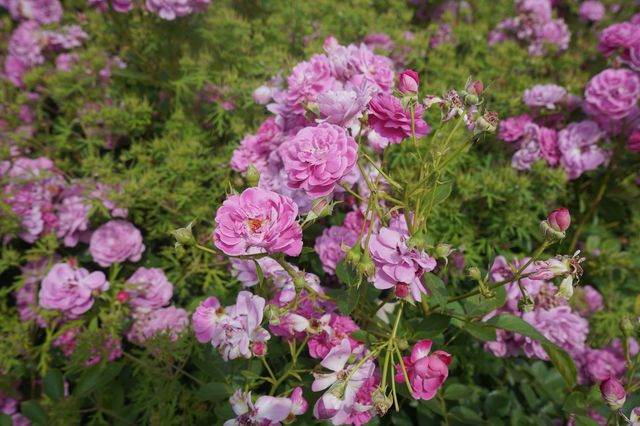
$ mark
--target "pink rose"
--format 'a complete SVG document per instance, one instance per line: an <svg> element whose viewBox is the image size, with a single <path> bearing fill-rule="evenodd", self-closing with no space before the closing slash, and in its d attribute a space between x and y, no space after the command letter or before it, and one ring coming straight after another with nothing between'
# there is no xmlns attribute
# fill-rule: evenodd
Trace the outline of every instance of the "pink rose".
<svg viewBox="0 0 640 426"><path fill-rule="evenodd" d="M58 309L66 313L74 315L79 315L89 310L92 306L94 302L94 293L109 290L109 284L106 280L105 276L102 272L98 271L90 273L84 268L73 269L68 263L59 263L53 266L42 282L38 297L40 305L47 309Z"/></svg>
<svg viewBox="0 0 640 426"><path fill-rule="evenodd" d="M216 246L225 253L229 255L237 255L246 254L249 248L254 247L260 248L269 253L283 252L292 256L297 256L302 248L302 232L296 218L298 211L297 205L289 198L278 194L272 191L256 187L252 187L245 190L240 196L236 195L230 196L217 211L215 221L216 225L213 237Z"/></svg>
<svg viewBox="0 0 640 426"><path fill-rule="evenodd" d="M327 123L323 123L316 127L307 127L299 131L293 139L283 145L280 151L288 178L288 186L295 189L300 188L312 197L322 197L330 194L338 182L351 171L356 162L358 148L354 139L341 127Z"/></svg>
<svg viewBox="0 0 640 426"><path fill-rule="evenodd" d="M411 121L410 111L403 108L400 99L390 95L380 94L372 99L369 103L369 125L381 136L389 139L390 143L399 143L412 136ZM431 129L428 125L421 117L424 112L424 108L419 104L415 106L414 122L416 137L420 138L426 135Z"/></svg>
<svg viewBox="0 0 640 426"><path fill-rule="evenodd" d="M398 76L398 89L403 95L408 96L413 96L417 95L419 86L419 76L415 71L407 69Z"/></svg>
<svg viewBox="0 0 640 426"><path fill-rule="evenodd" d="M448 366L451 362L451 355L442 351L436 351L429 355L433 343L429 340L422 340L415 345L413 349L410 357L403 357L403 361L413 392L413 397L416 399L430 400L434 397L440 387L448 377ZM400 364L398 364L395 378L396 382L402 383L406 381Z"/></svg>
<svg viewBox="0 0 640 426"><path fill-rule="evenodd" d="M107 267L116 262L122 262L128 260L134 262L139 261L145 249L140 231L131 223L123 220L111 220L98 228L92 235L90 240L89 249L92 255L94 261L103 267Z"/></svg>

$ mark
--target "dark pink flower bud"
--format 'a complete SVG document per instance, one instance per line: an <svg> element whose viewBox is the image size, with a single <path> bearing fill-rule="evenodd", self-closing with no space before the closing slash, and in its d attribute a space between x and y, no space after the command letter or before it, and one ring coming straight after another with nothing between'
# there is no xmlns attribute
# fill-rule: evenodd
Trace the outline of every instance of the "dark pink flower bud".
<svg viewBox="0 0 640 426"><path fill-rule="evenodd" d="M413 96L417 95L419 84L419 76L415 71L411 70L406 70L398 76L398 90L404 95L409 96Z"/></svg>
<svg viewBox="0 0 640 426"><path fill-rule="evenodd" d="M123 303L130 299L130 294L127 292L123 291L119 291L116 296L116 298L119 302Z"/></svg>
<svg viewBox="0 0 640 426"><path fill-rule="evenodd" d="M605 380L601 382L600 387L601 394L604 400L611 409L617 410L621 408L624 404L626 399L626 393L623 386L621 385L619 381L611 377L610 377Z"/></svg>
<svg viewBox="0 0 640 426"><path fill-rule="evenodd" d="M483 83L480 81L473 81L467 85L466 90L469 93L474 95L479 96L482 94L483 90Z"/></svg>
<svg viewBox="0 0 640 426"><path fill-rule="evenodd" d="M403 283L398 283L395 287L395 294L398 298L402 299L406 298L409 294L409 288L407 284Z"/></svg>
<svg viewBox="0 0 640 426"><path fill-rule="evenodd" d="M257 356L261 356L265 354L266 347L265 343L261 342L254 342L252 346L252 349L253 353Z"/></svg>
<svg viewBox="0 0 640 426"><path fill-rule="evenodd" d="M550 226L553 229L560 232L564 232L569 226L571 222L571 218L568 209L564 208L560 208L552 211L549 215L547 219Z"/></svg>

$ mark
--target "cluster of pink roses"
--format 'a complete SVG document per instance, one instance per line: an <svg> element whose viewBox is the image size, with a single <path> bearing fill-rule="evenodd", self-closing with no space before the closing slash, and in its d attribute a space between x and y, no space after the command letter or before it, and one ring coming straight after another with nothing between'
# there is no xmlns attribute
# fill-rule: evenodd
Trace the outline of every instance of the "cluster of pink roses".
<svg viewBox="0 0 640 426"><path fill-rule="evenodd" d="M195 12L201 11L205 9L211 0L145 0L144 6L146 10L153 12L159 17L166 20L173 20L179 17L185 16ZM133 0L88 0L89 5L96 8L102 12L106 12L110 5L116 12L123 13L130 11L133 7Z"/></svg>
<svg viewBox="0 0 640 426"><path fill-rule="evenodd" d="M547 53L547 45L555 45L558 51L563 51L568 48L571 37L570 30L562 18L554 19L552 15L554 2L550 0L517 0L515 5L516 17L503 20L488 36L489 45L500 43L508 39L516 39L529 43L528 50L530 56L539 56Z"/></svg>
<svg viewBox="0 0 640 426"><path fill-rule="evenodd" d="M529 170L533 162L543 159L551 166L562 166L567 173L567 179L575 179L587 171L595 169L608 160L611 154L608 144L614 138L625 138L629 149L635 151L640 150L640 145L637 141L640 137L640 110L637 105L640 94L640 77L630 69L607 69L593 77L586 86L584 99L568 94L563 88L553 85L537 85L524 93L524 102L533 109L531 115L527 113L502 121L498 136L507 143L513 143L514 155L512 161L513 167L522 170ZM571 111L581 107L587 115L586 119L566 124L564 111Z"/></svg>
<svg viewBox="0 0 640 426"><path fill-rule="evenodd" d="M601 349L591 348L586 342L589 331L588 318L602 308L602 297L598 291L590 286L583 286L575 290L574 297L568 302L562 291L548 280L556 276L569 275L572 271L565 266L575 259L564 259L557 257L544 262L535 262L527 267L522 273L532 275L519 279L534 305L530 311L524 311L518 306L522 295L517 282L506 283L507 299L504 306L486 316L484 321L501 313L507 313L518 316L529 323L551 341L566 350L574 360L578 369L578 382L584 384L591 384L604 380L610 376L618 378L624 373L626 361L622 343L618 339ZM547 354L539 343L525 336L497 329L497 341L484 343L485 349L499 357L524 355L530 358L548 359ZM491 281L503 281L513 276L512 268L503 256L498 256L491 267ZM638 352L638 345L634 338L629 338L630 352L634 354ZM525 258L519 261L515 258L512 264L516 271L530 259Z"/></svg>

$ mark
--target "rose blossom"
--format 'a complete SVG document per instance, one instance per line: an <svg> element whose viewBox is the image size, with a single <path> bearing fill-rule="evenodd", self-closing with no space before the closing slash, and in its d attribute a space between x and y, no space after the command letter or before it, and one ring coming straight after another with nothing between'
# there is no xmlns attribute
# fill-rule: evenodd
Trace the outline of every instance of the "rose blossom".
<svg viewBox="0 0 640 426"><path fill-rule="evenodd" d="M262 188L253 187L247 189L240 195L231 195L217 211L215 219L216 225L213 236L215 244L220 250L229 255L238 255L245 254L252 247L260 248L269 253L283 252L292 256L297 256L302 248L302 232L296 220L298 209L297 205L289 198Z"/></svg>
<svg viewBox="0 0 640 426"><path fill-rule="evenodd" d="M401 73L398 77L398 89L403 95L408 96L416 96L418 92L419 84L419 77L417 73L412 70L408 69Z"/></svg>
<svg viewBox="0 0 640 426"><path fill-rule="evenodd" d="M626 399L626 392L624 388L621 383L617 380L613 378L609 377L600 384L600 389L602 397L609 407L615 410L622 408Z"/></svg>
<svg viewBox="0 0 640 426"><path fill-rule="evenodd" d="M407 243L410 236L404 216L391 219L389 226L380 229L378 233L372 234L369 245L369 250L376 269L375 277L373 281L375 288L384 289L392 288L401 283L410 286L411 295L415 301L420 302L423 293L427 294L427 290L421 280L424 273L433 270L437 262L425 252L415 247L411 248Z"/></svg>
<svg viewBox="0 0 640 426"><path fill-rule="evenodd" d="M41 24L48 24L60 22L63 11L62 6L58 0L8 0L8 8L13 19L18 20L22 19L33 20Z"/></svg>
<svg viewBox="0 0 640 426"><path fill-rule="evenodd" d="M292 400L288 398L267 396L260 396L254 404L251 399L251 392L244 393L239 388L230 399L230 402L233 410L238 417L225 421L224 426L258 425L263 426L279 425L290 415L292 408Z"/></svg>
<svg viewBox="0 0 640 426"><path fill-rule="evenodd" d="M629 49L640 42L640 26L629 22L622 22L624 23L615 24L605 29L600 36L600 42L597 47L603 52L603 56L609 56L619 48L623 48L623 58Z"/></svg>
<svg viewBox="0 0 640 426"><path fill-rule="evenodd" d="M288 186L293 189L301 188L309 195L317 198L329 195L340 180L351 171L356 162L358 148L354 139L341 127L327 123L323 123L316 127L307 127L299 131L293 139L283 145L280 151L285 169L288 175Z"/></svg>
<svg viewBox="0 0 640 426"><path fill-rule="evenodd" d="M94 231L90 239L89 250L91 253L94 261L103 267L107 267L116 262L123 262L127 260L132 262L136 262L140 260L145 247L142 243L142 236L140 232L134 225L129 222L121 220L112 220L104 224Z"/></svg>
<svg viewBox="0 0 640 426"><path fill-rule="evenodd" d="M150 314L147 323L143 330L143 333L145 340L149 339L158 334L168 334L172 342L176 341L181 333L185 330L189 323L188 315L185 310L174 306L169 306L169 307L153 310Z"/></svg>
<svg viewBox="0 0 640 426"><path fill-rule="evenodd" d="M595 122L588 120L580 122L572 122L565 128L558 133L558 148L561 154L560 162L566 171L568 179L574 179L580 176L583 172L595 169L606 160L606 152L597 144L603 136L603 133Z"/></svg>
<svg viewBox="0 0 640 426"><path fill-rule="evenodd" d="M201 343L210 342L212 335L219 320L222 316L226 315L217 298L213 297L209 297L201 302L192 315L193 326L197 340Z"/></svg>
<svg viewBox="0 0 640 426"><path fill-rule="evenodd" d="M519 116L509 118L500 122L500 125L498 133L498 137L504 141L508 143L516 141L524 135L525 131L525 126L533 121L530 115L525 113Z"/></svg>
<svg viewBox="0 0 640 426"><path fill-rule="evenodd" d="M402 106L400 99L390 95L380 94L369 101L369 125L381 136L389 139L390 143L399 143L412 136L411 117L409 110L405 110ZM414 123L416 138L420 138L426 135L431 129L429 125L421 118L424 112L422 105L418 104L415 106Z"/></svg>
<svg viewBox="0 0 640 426"><path fill-rule="evenodd" d="M162 270L158 268L149 268L141 267L124 283L128 285L135 285L130 291L131 294L130 305L135 306L157 309L167 305L173 294L173 286L168 280Z"/></svg>
<svg viewBox="0 0 640 426"><path fill-rule="evenodd" d="M523 100L526 105L532 107L544 107L551 110L556 109L556 104L559 104L563 100L567 93L563 87L552 84L547 84L545 85L536 85L529 89L525 90L523 96Z"/></svg>
<svg viewBox="0 0 640 426"><path fill-rule="evenodd" d="M75 316L83 313L89 310L92 306L94 302L94 293L99 293L109 289L109 283L102 272L98 271L90 273L84 268L73 269L68 263L59 263L54 265L42 281L41 288L38 296L40 305L47 309L57 309Z"/></svg>
<svg viewBox="0 0 640 426"><path fill-rule="evenodd" d="M331 90L319 95L317 100L320 117L327 122L335 125L348 127L360 118L371 98L369 89L364 85L361 89L354 85L351 89L337 90Z"/></svg>
<svg viewBox="0 0 640 426"><path fill-rule="evenodd" d="M416 344L412 350L410 357L403 357L403 361L405 368L413 393L413 397L416 399L430 400L434 397L440 387L448 377L448 366L451 362L451 355L443 351L436 351L429 355L433 343L429 340L422 340ZM396 365L397 373L394 380L399 383L404 383L405 379L401 364Z"/></svg>
<svg viewBox="0 0 640 426"><path fill-rule="evenodd" d="M314 248L322 262L322 266L324 271L330 274L334 274L337 263L345 257L346 252L342 249L343 245L347 247L353 247L357 242L359 234L341 226L333 226L325 228L321 236L316 239Z"/></svg>
<svg viewBox="0 0 640 426"><path fill-rule="evenodd" d="M607 69L594 76L588 83L585 90L585 111L592 116L604 116L612 120L619 120L625 117L631 113L633 107L636 106L640 92L640 77L635 73L627 69Z"/></svg>
<svg viewBox="0 0 640 426"><path fill-rule="evenodd" d="M578 14L583 21L599 21L603 19L605 14L605 7L601 2L597 1L589 0L585 0L580 6Z"/></svg>

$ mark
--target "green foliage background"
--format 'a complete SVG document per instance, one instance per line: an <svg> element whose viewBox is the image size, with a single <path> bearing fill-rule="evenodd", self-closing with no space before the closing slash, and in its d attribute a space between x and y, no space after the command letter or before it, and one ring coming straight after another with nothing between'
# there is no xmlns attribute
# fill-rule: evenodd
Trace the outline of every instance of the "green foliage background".
<svg viewBox="0 0 640 426"><path fill-rule="evenodd" d="M324 38L332 34L344 45L376 32L388 33L398 45L410 47L406 66L420 73L421 95L442 93L449 88L461 89L469 75L486 83L488 106L505 118L523 113L522 92L536 83L559 83L578 96L591 76L608 65L596 50L597 34L577 18L578 1L566 1L561 9L572 30L571 47L564 53L528 58L525 46L513 41L489 48L485 36L503 17L512 15L512 0L474 1L470 10L456 17L448 13L443 19L452 25L455 44L445 43L433 50L427 46L440 24L414 19L414 7L401 0L302 1L214 0L207 10L168 23L136 8L127 14L100 14L88 9L84 0L65 1L65 23L77 23L77 13L85 13L90 40L77 50L81 62L70 73L56 72L52 61L33 70L26 79L27 90L36 86L45 94L37 102L37 136L15 141L37 155L50 157L71 178L93 178L111 185L121 184L124 190L117 201L130 209L130 219L142 230L147 248L140 265L163 268L174 287L174 304L192 309L207 296L217 296L223 304L232 303L240 284L227 272L225 262L192 250L175 251L168 232L196 220L195 231L202 241L210 237L215 212L231 188L242 189L245 182L227 166L232 152L246 133L254 133L269 113L252 99L251 91L281 71L285 77L295 64L322 50ZM201 345L190 335L173 343L157 339L157 352L128 347L124 359L84 368L92 343L104 337L96 326L83 335L70 364L58 350L42 346L44 331L19 320L10 293L22 284L18 269L32 255L56 252L84 261L92 259L85 246L68 250L54 238L47 238L31 246L14 239L2 248L0 296L0 369L12 372L1 379L0 389L9 389L15 376L31 384L46 371L60 371L73 384L70 398L59 398L57 372L44 377L52 385L40 394L35 385L21 389L32 402L21 409L54 424L219 424L232 416L227 400L232 391L262 372L259 362L225 364L209 345ZM567 182L563 173L537 163L530 173L521 173L510 167L511 153L496 137L487 137L463 156L443 179L454 183L450 198L435 207L429 235L464 252L466 263L485 270L496 255L527 255L540 243L536 225L550 209L567 205L575 218L586 213L604 172L592 170L576 181ZM431 338L455 356L443 394L452 424L537 425L584 412L585 401L604 413L595 388L569 395L559 374L548 363L517 358L499 359L485 352L476 339L452 325ZM629 152L614 173L611 186L582 238L588 260L582 284L592 284L604 294L606 308L591 321L591 342L600 346L621 335L617 324L622 316L640 315L640 237L640 197L636 180L640 159ZM439 401L405 401L401 411L371 422L387 424L438 424L443 418ZM404 146L393 148L390 159L401 182L411 180L417 171ZM116 70L106 90L97 81L96 72L115 54L127 62L127 69ZM0 83L0 100L15 111L29 100L5 80ZM202 100L207 84L227 88L223 98L234 102L236 109L226 111L221 103ZM99 317L103 328L121 332L121 314L104 305ZM85 130L101 125L121 140L116 150L104 150L104 137ZM609 14L602 26L627 19L637 10L625 3L619 13ZM1 235L17 231L17 218L1 215ZM13 21L3 12L1 44L5 52ZM474 284L460 276L452 278L452 289L472 289ZM87 101L101 105L100 113L77 116ZM312 272L323 275L315 254L302 258ZM95 226L109 219L98 206L91 214ZM433 127L439 118L436 111L427 116ZM136 268L127 264L121 275L129 276ZM414 32L413 42L403 38L406 30ZM563 254L568 242L556 249ZM302 423L312 421L308 412ZM312 227L309 234L322 232Z"/></svg>

